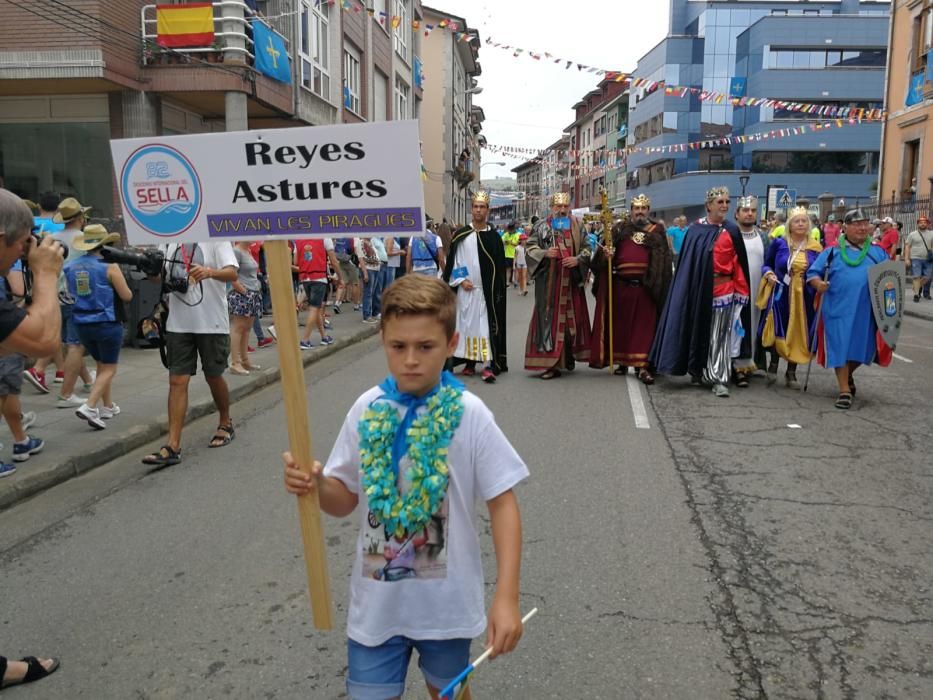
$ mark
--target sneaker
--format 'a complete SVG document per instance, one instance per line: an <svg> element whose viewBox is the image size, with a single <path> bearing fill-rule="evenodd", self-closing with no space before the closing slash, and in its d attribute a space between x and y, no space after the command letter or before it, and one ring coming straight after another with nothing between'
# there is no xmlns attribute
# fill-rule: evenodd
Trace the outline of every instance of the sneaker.
<svg viewBox="0 0 933 700"><path fill-rule="evenodd" d="M332 325L330 321L325 319L323 325L326 330L328 330L332 329Z"/></svg>
<svg viewBox="0 0 933 700"><path fill-rule="evenodd" d="M717 397L729 397L730 393L728 387L722 384L717 384L713 386L712 391Z"/></svg>
<svg viewBox="0 0 933 700"><path fill-rule="evenodd" d="M62 371L56 371L55 375L54 380L53 380L55 384L59 384L63 383L64 377L64 372Z"/></svg>
<svg viewBox="0 0 933 700"><path fill-rule="evenodd" d="M276 331L274 325L270 325L267 329L267 331L271 337L272 339L277 340L277 336Z"/></svg>
<svg viewBox="0 0 933 700"><path fill-rule="evenodd" d="M354 304L353 309L355 311L360 311L362 307L358 304Z"/></svg>
<svg viewBox="0 0 933 700"><path fill-rule="evenodd" d="M335 341L330 335L322 337L321 341L320 341L322 345L332 345Z"/></svg>
<svg viewBox="0 0 933 700"><path fill-rule="evenodd" d="M342 313L340 308L341 304L340 302L335 302L333 306L333 310L334 314L338 314Z"/></svg>
<svg viewBox="0 0 933 700"><path fill-rule="evenodd" d="M120 414L121 410L119 406L114 402L110 407L108 407L102 404L98 409L99 414L101 419L110 420L115 416Z"/></svg>
<svg viewBox="0 0 933 700"><path fill-rule="evenodd" d="M0 478L12 475L16 472L16 468L14 464L0 462Z"/></svg>
<svg viewBox="0 0 933 700"><path fill-rule="evenodd" d="M249 346L248 347L248 353L255 353L256 349L256 348Z"/></svg>
<svg viewBox="0 0 933 700"><path fill-rule="evenodd" d="M920 299L920 295L916 295L916 293L913 297L913 302L915 303L919 303Z"/></svg>
<svg viewBox="0 0 933 700"><path fill-rule="evenodd" d="M362 323L369 324L371 325L378 324L380 321L374 317L369 317L371 318L363 319Z"/></svg>
<svg viewBox="0 0 933 700"><path fill-rule="evenodd" d="M32 455L40 453L44 447L44 443L41 439L35 438L31 436L27 436L27 440L23 443L14 443L13 448L13 460L18 462L27 461Z"/></svg>
<svg viewBox="0 0 933 700"><path fill-rule="evenodd" d="M82 405L75 411L75 415L81 419L86 421L90 426L97 430L102 430L106 428L106 426L101 417L98 409L89 407L86 403L82 403Z"/></svg>
<svg viewBox="0 0 933 700"><path fill-rule="evenodd" d="M308 350L312 349L314 346L313 342L307 341L300 341L299 346L301 350Z"/></svg>
<svg viewBox="0 0 933 700"><path fill-rule="evenodd" d="M490 384L496 382L496 377L494 373L491 369L486 368L482 372L481 376L483 381Z"/></svg>
<svg viewBox="0 0 933 700"><path fill-rule="evenodd" d="M258 347L263 348L268 346L274 343L276 341L271 337L269 338L264 338L258 341Z"/></svg>
<svg viewBox="0 0 933 700"><path fill-rule="evenodd" d="M30 411L28 412L23 412L21 415L21 421L23 431L28 431L28 429L34 425L37 419L37 413Z"/></svg>
<svg viewBox="0 0 933 700"><path fill-rule="evenodd" d="M45 394L49 393L50 390L47 385L44 373L40 374L35 368L31 368L24 371L24 378L35 388L40 392Z"/></svg>
<svg viewBox="0 0 933 700"><path fill-rule="evenodd" d="M85 400L77 396L73 395L67 397L59 396L56 405L57 408L74 408L75 406L79 406L85 403Z"/></svg>

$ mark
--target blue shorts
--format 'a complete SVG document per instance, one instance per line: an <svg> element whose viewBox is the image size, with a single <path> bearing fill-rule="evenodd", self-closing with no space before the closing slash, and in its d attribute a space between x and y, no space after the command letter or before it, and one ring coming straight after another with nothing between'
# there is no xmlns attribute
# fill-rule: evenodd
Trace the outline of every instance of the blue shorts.
<svg viewBox="0 0 933 700"><path fill-rule="evenodd" d="M73 320L73 312L74 306L69 304L60 304L61 316L61 338L63 343L69 345L81 345L76 326Z"/></svg>
<svg viewBox="0 0 933 700"><path fill-rule="evenodd" d="M368 647L348 638L348 667L347 692L352 700L386 700L403 696L406 676L413 648L417 650L419 655L419 666L427 683L438 690L442 689L469 665L470 639L433 640L415 640L402 636L395 636L376 647Z"/></svg>
<svg viewBox="0 0 933 700"><path fill-rule="evenodd" d="M124 337L124 331L123 324L119 322L102 322L87 324L76 324L79 341L94 360L103 364L117 364Z"/></svg>

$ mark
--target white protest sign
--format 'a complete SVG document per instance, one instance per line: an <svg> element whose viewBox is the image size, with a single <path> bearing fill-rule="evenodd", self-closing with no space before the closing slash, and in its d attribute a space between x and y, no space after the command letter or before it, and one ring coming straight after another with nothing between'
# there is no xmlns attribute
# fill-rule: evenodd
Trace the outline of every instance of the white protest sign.
<svg viewBox="0 0 933 700"><path fill-rule="evenodd" d="M416 236L424 234L424 207L418 122L412 120L353 125L338 125L112 140L111 149L129 243L140 245L166 243L360 236Z"/></svg>

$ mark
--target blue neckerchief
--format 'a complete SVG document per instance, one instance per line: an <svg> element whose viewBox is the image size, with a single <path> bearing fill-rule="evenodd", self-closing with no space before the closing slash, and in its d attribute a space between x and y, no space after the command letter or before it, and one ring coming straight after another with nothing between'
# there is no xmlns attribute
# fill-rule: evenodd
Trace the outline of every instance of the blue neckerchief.
<svg viewBox="0 0 933 700"><path fill-rule="evenodd" d="M427 404L428 400L439 392L442 387L452 387L462 390L466 387L448 371L444 371L438 384L422 397L399 391L395 378L390 375L378 386L383 393L377 400L386 399L400 404L405 412L394 439L392 448L391 463L397 482L399 475L399 465L407 450L407 434L417 417L418 408Z"/></svg>

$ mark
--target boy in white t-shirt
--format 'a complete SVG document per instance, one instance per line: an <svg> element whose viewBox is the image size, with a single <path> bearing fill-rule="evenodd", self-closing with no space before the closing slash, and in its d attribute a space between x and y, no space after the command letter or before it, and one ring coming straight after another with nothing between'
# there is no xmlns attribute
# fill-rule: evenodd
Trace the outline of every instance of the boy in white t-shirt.
<svg viewBox="0 0 933 700"><path fill-rule="evenodd" d="M442 367L457 347L455 296L443 281L420 275L408 275L395 282L383 295L382 336L390 377L365 393L351 407L325 467L316 462L310 476L297 468L289 452L284 455L287 491L302 496L317 488L322 510L335 517L345 517L355 510L362 494L369 507L358 509L361 527L351 581L348 621L348 694L354 700L400 698L412 650L418 649L420 666L432 698L469 664L470 640L486 629L486 646L493 648L493 657L514 650L523 632L518 602L521 549L521 520L513 487L528 476L528 469L497 425L489 408ZM479 496L487 502L497 560L497 583L487 622L484 612L484 583L474 502Z"/></svg>

